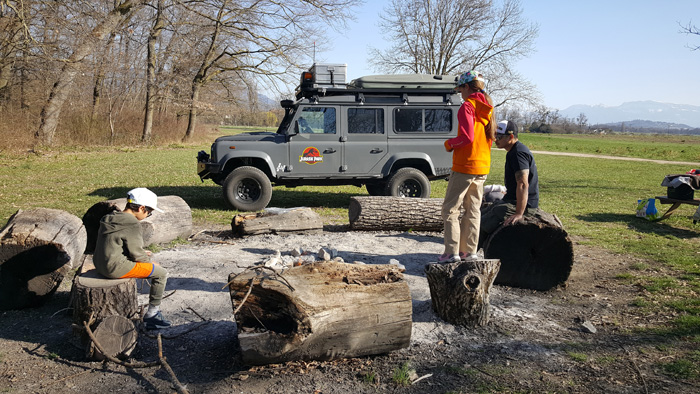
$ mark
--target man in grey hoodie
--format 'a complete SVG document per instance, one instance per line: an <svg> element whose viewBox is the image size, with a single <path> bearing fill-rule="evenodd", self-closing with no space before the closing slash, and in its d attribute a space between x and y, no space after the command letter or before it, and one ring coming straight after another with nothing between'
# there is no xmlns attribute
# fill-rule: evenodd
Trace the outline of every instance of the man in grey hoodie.
<svg viewBox="0 0 700 394"><path fill-rule="evenodd" d="M144 322L147 329L157 329L169 327L171 323L164 318L160 310L160 306L167 280L167 271L158 264L150 261L150 252L144 250L142 231L139 221L143 220L150 216L153 211L164 212L157 207L157 196L151 191L145 188L137 188L127 192L127 203L125 209L121 212L114 212L105 216L101 219L93 260L97 271L102 275L109 278L148 278L151 284L148 309L144 317Z"/></svg>

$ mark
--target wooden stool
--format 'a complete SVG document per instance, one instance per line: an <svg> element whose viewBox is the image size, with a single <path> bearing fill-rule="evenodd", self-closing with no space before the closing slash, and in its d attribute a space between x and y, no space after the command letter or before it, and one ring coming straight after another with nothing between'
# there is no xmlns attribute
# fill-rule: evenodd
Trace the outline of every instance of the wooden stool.
<svg viewBox="0 0 700 394"><path fill-rule="evenodd" d="M137 331L131 319L138 319L138 310L136 280L132 278L126 279L109 279L104 277L97 272L92 261L92 255L85 255L82 266L74 278L71 291L70 304L72 311L74 333L86 351L86 357L91 358L102 359L103 355L97 350L84 328L84 322L91 322L90 327L102 348L112 356L117 357L127 357L135 347L137 336Z"/></svg>
<svg viewBox="0 0 700 394"><path fill-rule="evenodd" d="M451 263L431 263L424 266L430 290L433 309L439 317L447 322L468 327L483 326L487 324L489 319L489 291L499 270L500 261L496 259L483 259L472 261L466 261Z"/></svg>

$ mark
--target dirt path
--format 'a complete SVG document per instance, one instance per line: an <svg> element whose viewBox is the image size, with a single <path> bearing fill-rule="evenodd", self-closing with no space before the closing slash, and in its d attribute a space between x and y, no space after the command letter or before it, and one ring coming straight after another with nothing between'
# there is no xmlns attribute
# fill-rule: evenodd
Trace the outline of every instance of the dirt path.
<svg viewBox="0 0 700 394"><path fill-rule="evenodd" d="M674 161L661 160L640 158L628 157L614 156L600 155L580 153L566 152L535 151L532 151L533 154L540 154L578 157L595 158L616 160L633 161L646 162L650 162L660 164L676 164L681 165L700 166L700 163L696 162Z"/></svg>
<svg viewBox="0 0 700 394"><path fill-rule="evenodd" d="M172 328L163 331L165 355L180 380L192 392L269 393L427 393L519 392L632 393L657 392L692 393L697 383L668 378L660 367L660 360L668 356L666 340L634 333L647 325L662 326L671 316L645 316L630 303L644 294L634 284L615 278L630 265L642 263L638 258L618 255L575 242L575 264L566 288L540 292L496 286L491 291L492 318L488 326L476 329L457 327L441 321L433 314L423 266L442 251L442 233L376 232L347 232L334 228L319 235L263 235L232 239L228 231L211 230L200 233L192 243L161 251L154 256L171 274L165 293L175 292L163 301L163 313L175 323ZM327 362L299 362L251 368L239 364L236 354L236 328L228 292L223 288L230 273L237 272L279 251L284 254L297 247L316 252L321 247L334 248L347 261L359 261L369 264L386 264L394 258L406 267L405 275L413 300L413 327L411 347L385 355ZM70 319L64 310L68 301L69 285L66 280L51 302L38 309L0 312L0 391L21 393L106 392L173 392L168 375L161 369L128 369L110 364L84 361L82 352L72 345ZM145 361L156 359L156 341L142 333L134 358ZM405 364L414 378L425 377L414 385L401 386L395 372ZM650 266L650 276L662 268L652 262L643 262ZM141 288L140 303L147 303L147 288ZM595 332L584 327L584 323L591 324Z"/></svg>

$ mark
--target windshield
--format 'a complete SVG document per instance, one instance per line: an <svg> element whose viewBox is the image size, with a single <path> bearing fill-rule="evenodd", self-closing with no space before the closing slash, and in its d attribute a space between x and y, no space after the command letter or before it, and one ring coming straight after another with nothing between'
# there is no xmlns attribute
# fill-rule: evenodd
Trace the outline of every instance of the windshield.
<svg viewBox="0 0 700 394"><path fill-rule="evenodd" d="M286 135L289 128L292 120L296 111L297 107L291 107L285 109L285 115L283 119L278 128L277 133L278 134Z"/></svg>

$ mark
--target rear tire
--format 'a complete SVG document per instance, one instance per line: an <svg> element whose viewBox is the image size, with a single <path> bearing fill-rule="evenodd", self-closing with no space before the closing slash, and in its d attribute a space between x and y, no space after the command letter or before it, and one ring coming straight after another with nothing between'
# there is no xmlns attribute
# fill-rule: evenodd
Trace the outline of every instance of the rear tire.
<svg viewBox="0 0 700 394"><path fill-rule="evenodd" d="M406 167L407 168L402 168L395 172L389 179L386 186L385 192L387 196L419 198L429 198L431 189L430 183L426 175L422 172L414 168Z"/></svg>
<svg viewBox="0 0 700 394"><path fill-rule="evenodd" d="M257 168L248 166L244 166L235 169L227 176L223 183L223 193L226 200L233 208L242 211L257 211L266 207L270 201L272 193L272 187L270 181L263 171Z"/></svg>

